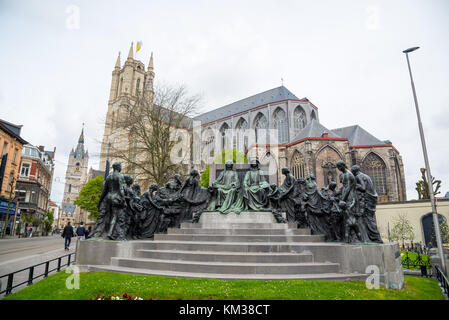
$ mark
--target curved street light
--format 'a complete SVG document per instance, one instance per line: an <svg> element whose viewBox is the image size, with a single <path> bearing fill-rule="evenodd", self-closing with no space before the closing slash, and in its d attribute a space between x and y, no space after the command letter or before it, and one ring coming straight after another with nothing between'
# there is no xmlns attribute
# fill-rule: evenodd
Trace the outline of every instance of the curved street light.
<svg viewBox="0 0 449 320"><path fill-rule="evenodd" d="M416 93L415 87L412 75L408 54L420 48L418 47L413 47L403 51L406 55L407 62L410 76L413 94L417 116L420 135L424 158L425 163L428 186L432 208L433 220L436 238L438 250L438 253L441 259L441 265L443 272L447 274L446 271L446 263L443 250L442 241L439 224L432 181L430 168L424 134L420 115Z"/></svg>

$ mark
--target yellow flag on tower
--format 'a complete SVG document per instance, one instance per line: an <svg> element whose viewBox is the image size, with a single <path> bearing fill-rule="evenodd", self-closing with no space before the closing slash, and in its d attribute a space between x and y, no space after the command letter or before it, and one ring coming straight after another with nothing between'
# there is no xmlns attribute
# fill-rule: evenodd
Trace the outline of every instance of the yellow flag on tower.
<svg viewBox="0 0 449 320"><path fill-rule="evenodd" d="M137 52L141 49L142 45L142 41L138 41L137 44L136 48L136 52Z"/></svg>

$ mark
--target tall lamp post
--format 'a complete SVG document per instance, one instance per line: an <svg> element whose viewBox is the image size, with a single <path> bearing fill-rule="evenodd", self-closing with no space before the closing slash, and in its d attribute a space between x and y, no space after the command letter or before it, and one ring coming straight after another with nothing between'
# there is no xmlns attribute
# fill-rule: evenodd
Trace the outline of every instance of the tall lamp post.
<svg viewBox="0 0 449 320"><path fill-rule="evenodd" d="M415 87L412 75L408 54L420 48L418 47L413 47L402 51L405 53L407 61L410 77L417 116L420 135L424 158L425 163L428 186L432 208L433 220L436 238L438 250L438 253L441 259L441 265L442 269L446 274L446 263L443 250L442 241L439 224L434 193L429 162L423 129L419 110Z"/></svg>

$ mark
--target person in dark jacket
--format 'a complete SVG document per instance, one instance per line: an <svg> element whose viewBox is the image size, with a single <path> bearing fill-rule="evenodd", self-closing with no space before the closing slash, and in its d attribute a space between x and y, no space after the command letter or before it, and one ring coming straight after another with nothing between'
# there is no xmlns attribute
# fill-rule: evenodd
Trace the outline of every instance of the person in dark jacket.
<svg viewBox="0 0 449 320"><path fill-rule="evenodd" d="M69 250L69 247L71 242L71 238L74 236L75 236L73 229L73 228L70 224L70 222L68 222L66 226L64 228L63 232L61 236L65 239L65 250Z"/></svg>
<svg viewBox="0 0 449 320"><path fill-rule="evenodd" d="M78 239L82 239L87 235L87 231L83 225L83 222L81 222L80 227L79 225L77 229L76 230L76 234L78 237Z"/></svg>

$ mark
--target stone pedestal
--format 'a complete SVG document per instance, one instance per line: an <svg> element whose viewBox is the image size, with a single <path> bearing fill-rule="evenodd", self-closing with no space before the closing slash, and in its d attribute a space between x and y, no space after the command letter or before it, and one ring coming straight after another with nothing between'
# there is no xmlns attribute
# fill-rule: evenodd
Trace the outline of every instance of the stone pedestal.
<svg viewBox="0 0 449 320"><path fill-rule="evenodd" d="M202 214L199 223L202 227L206 228L210 228L226 226L232 228L232 224L250 223L254 223L277 224L276 220L271 212L252 212L244 211L239 214L231 213L227 214L223 214L219 212L206 212ZM286 213L281 213L284 218L286 218Z"/></svg>
<svg viewBox="0 0 449 320"><path fill-rule="evenodd" d="M216 212L203 212L199 223L182 223L181 228L169 229L167 234L156 234L153 240L142 240L118 242L114 241L84 240L80 241L76 258L76 263L82 271L108 271L171 276L225 279L242 279L265 280L293 279L338 280L342 281L355 280L366 281L368 277L379 279L379 284L394 289L402 288L404 280L399 247L397 243L374 244L350 244L330 242L324 242L324 235L311 235L310 229L298 229L296 224L286 223L276 223L271 212L243 212L239 215L232 214L226 215Z"/></svg>

